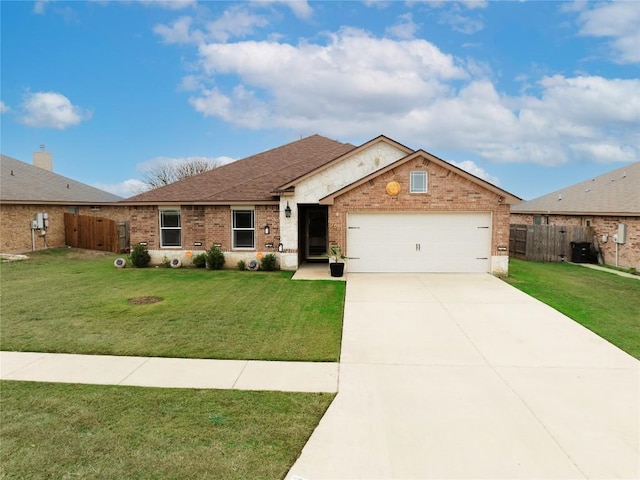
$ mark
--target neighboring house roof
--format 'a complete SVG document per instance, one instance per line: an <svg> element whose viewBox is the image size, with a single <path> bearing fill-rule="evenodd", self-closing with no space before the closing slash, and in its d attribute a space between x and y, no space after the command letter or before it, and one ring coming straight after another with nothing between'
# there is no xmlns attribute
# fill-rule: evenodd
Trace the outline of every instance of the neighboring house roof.
<svg viewBox="0 0 640 480"><path fill-rule="evenodd" d="M314 135L231 163L200 174L135 196L123 201L128 204L183 204L188 203L199 204L266 203L277 202L273 195L274 190L330 162L334 159L356 148L353 144L343 143L318 135Z"/></svg>
<svg viewBox="0 0 640 480"><path fill-rule="evenodd" d="M371 180L376 177L385 173L403 164L421 157L455 173L480 186L502 197L504 203L509 204L515 204L521 202L521 199L506 191L447 162L425 151L420 149L360 179L358 181L344 187L321 199L319 204L333 204L335 198Z"/></svg>
<svg viewBox="0 0 640 480"><path fill-rule="evenodd" d="M553 192L522 203L511 208L511 213L546 214L609 215L640 216L640 162L635 162L586 181Z"/></svg>
<svg viewBox="0 0 640 480"><path fill-rule="evenodd" d="M84 204L98 204L116 202L123 198L39 167L34 166L5 155L0 155L0 201L4 203L23 204L33 204L38 203L71 205Z"/></svg>

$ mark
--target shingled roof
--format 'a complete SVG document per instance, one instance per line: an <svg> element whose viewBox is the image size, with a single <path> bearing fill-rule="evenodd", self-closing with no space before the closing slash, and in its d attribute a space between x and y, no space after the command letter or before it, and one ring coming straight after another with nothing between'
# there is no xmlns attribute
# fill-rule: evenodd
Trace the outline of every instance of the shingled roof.
<svg viewBox="0 0 640 480"><path fill-rule="evenodd" d="M33 204L60 204L65 205L98 204L116 202L123 198L44 169L4 155L0 155L0 200L4 203Z"/></svg>
<svg viewBox="0 0 640 480"><path fill-rule="evenodd" d="M231 163L189 178L126 199L123 203L142 204L225 204L254 202L258 203L277 201L271 193L280 186L320 167L356 147L347 143L343 143L318 135L314 135Z"/></svg>
<svg viewBox="0 0 640 480"><path fill-rule="evenodd" d="M548 214L559 214L640 216L640 161L622 167L599 176L511 207L511 213Z"/></svg>

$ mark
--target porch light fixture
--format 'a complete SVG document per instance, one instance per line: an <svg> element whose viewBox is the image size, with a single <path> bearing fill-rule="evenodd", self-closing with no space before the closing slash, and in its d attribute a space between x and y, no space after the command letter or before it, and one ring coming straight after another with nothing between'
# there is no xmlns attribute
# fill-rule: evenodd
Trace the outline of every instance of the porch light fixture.
<svg viewBox="0 0 640 480"><path fill-rule="evenodd" d="M270 227L267 223L267 225L265 225L264 229L264 233L265 235L269 235L270 233Z"/></svg>
<svg viewBox="0 0 640 480"><path fill-rule="evenodd" d="M290 218L291 217L291 213L292 211L289 205L289 202L287 202L287 205L285 209L285 216L286 218Z"/></svg>
<svg viewBox="0 0 640 480"><path fill-rule="evenodd" d="M279 243L278 246L278 252L282 253L284 250L283 244L281 243Z"/></svg>

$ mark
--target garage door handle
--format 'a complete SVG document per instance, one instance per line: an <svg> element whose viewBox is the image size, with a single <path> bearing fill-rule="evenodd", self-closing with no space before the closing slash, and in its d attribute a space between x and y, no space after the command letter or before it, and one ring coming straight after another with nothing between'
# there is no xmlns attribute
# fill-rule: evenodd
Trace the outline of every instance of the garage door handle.
<svg viewBox="0 0 640 480"><path fill-rule="evenodd" d="M355 227L349 226L348 229L360 229L360 227Z"/></svg>
<svg viewBox="0 0 640 480"><path fill-rule="evenodd" d="M476 228L481 229L487 229L490 227L488 226L479 226Z"/></svg>
<svg viewBox="0 0 640 480"><path fill-rule="evenodd" d="M478 257L475 259L482 260L488 260L488 257Z"/></svg>
<svg viewBox="0 0 640 480"><path fill-rule="evenodd" d="M420 252L421 246L420 244L416 244L416 251L419 252Z"/></svg>

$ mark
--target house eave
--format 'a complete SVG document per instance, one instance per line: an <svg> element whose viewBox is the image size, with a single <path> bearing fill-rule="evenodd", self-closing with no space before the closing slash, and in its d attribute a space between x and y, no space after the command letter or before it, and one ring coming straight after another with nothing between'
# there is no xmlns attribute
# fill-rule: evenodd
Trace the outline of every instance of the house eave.
<svg viewBox="0 0 640 480"><path fill-rule="evenodd" d="M117 206L121 203L118 201L109 202L99 201L61 201L39 200L0 200L0 205L40 205L63 206Z"/></svg>
<svg viewBox="0 0 640 480"><path fill-rule="evenodd" d="M164 201L160 202L156 201L151 201L129 202L125 200L117 203L117 205L128 206L173 206L177 205L186 206L218 206L241 205L279 205L279 200L273 200L267 201L263 200L238 200L212 201L183 201L179 200L171 201Z"/></svg>

